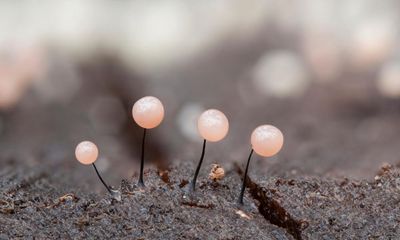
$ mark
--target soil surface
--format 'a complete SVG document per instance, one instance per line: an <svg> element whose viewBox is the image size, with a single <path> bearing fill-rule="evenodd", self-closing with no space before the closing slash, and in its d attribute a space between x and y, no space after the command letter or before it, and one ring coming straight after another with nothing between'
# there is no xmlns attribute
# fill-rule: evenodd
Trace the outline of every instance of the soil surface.
<svg viewBox="0 0 400 240"><path fill-rule="evenodd" d="M124 180L119 188L122 193L122 201L117 201L108 196L85 193L79 193L58 189L43 175L32 175L28 176L21 172L18 176L3 176L3 187L4 191L1 195L0 237L5 239L14 238L92 239L101 238L154 239L246 239L257 236L258 239L294 239L286 230L268 222L259 214L254 201L246 198L246 205L242 208L236 204L239 183L240 179L236 173L231 171L228 177L219 182L200 180L195 193L189 193L188 188L189 174L192 170L192 166L180 166L169 171L158 172L152 169L146 173L146 189L136 187L136 179Z"/></svg>
<svg viewBox="0 0 400 240"><path fill-rule="evenodd" d="M214 181L206 178L212 165L203 166L195 194L188 191L188 183L195 166L182 163L164 171L147 169L145 177L146 188L136 187L137 176L123 181L118 188L122 193L122 201L117 201L107 194L96 194L90 191L75 192L73 187L67 183L63 186L58 179L62 176L52 175L32 169L26 169L10 174L5 170L1 170L0 219L0 239L13 239L17 238L32 239L94 239L103 238L142 239L376 239L398 239L400 235L399 225L400 221L400 168L384 166L373 181L360 181L343 178L333 179L296 176L260 178L249 179L243 207L236 203L239 192L242 168L238 165L223 166L226 176L222 180Z"/></svg>

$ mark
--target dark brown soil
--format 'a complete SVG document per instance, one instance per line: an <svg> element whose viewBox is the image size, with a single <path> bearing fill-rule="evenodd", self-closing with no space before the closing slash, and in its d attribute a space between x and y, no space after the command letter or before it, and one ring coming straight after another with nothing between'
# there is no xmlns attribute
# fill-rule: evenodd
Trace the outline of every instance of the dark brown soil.
<svg viewBox="0 0 400 240"><path fill-rule="evenodd" d="M346 179L325 179L304 177L287 179L279 178L270 178L250 183L250 191L253 198L259 202L258 208L261 214L272 223L284 227L298 239L398 239L400 235L399 223L400 219L400 210L399 206L400 200L400 169L389 166L384 166L373 182L363 181L353 181Z"/></svg>
<svg viewBox="0 0 400 240"><path fill-rule="evenodd" d="M283 178L273 177L248 180L248 190L245 196L245 206L240 206L236 203L239 190L241 168L237 166L225 166L226 177L217 183L206 179L206 175L212 166L205 166L199 179L197 190L195 194L188 193L187 188L193 168L191 164L181 164L166 171L147 170L145 179L147 187L143 190L135 186L137 178L121 181L122 201L118 202L107 195L97 195L89 191L81 192L74 192L73 187L66 184L63 189L57 180L61 176L50 176L35 169L25 169L11 174L1 171L0 220L0 239L28 238L75 239L115 238L136 239L398 239L400 235L399 225L400 219L400 168L384 166L373 182L344 179L333 179L295 176Z"/></svg>
<svg viewBox="0 0 400 240"><path fill-rule="evenodd" d="M52 182L43 174L27 176L22 173L15 175L4 177L0 202L0 237L5 239L12 238L92 239L99 238L155 239L247 239L255 237L259 239L294 239L286 230L268 222L259 214L254 201L246 198L246 205L242 210L245 216L240 216L238 212L241 208L236 203L239 181L238 175L231 171L228 177L218 183L211 181L202 180L198 184L197 191L193 194L187 193L187 182L192 169L187 166L180 166L168 172L149 171L146 175L146 188L142 190L133 185L131 180L121 182L122 196L121 203L106 196L98 196L88 193L78 193L56 189Z"/></svg>

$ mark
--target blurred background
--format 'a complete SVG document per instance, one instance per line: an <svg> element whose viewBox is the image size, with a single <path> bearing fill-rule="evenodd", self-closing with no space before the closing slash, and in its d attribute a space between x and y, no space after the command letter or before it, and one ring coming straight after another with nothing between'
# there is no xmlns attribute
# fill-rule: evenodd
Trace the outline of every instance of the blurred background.
<svg viewBox="0 0 400 240"><path fill-rule="evenodd" d="M398 164L400 141L400 39L399 34L400 2L393 0L307 0L297 1L293 0L145 1L100 1L96 0L40 1L0 1L0 174L9 174L21 168L42 171L62 182L95 184L101 189L93 170L79 164L74 157L75 146L82 140L91 140L97 143L100 149L99 169L113 185L118 185L120 179L137 174L141 135L142 131L133 121L130 110L134 102L143 96L152 95L161 99L166 109L166 117L163 124L149 133L146 155L147 167L168 168L171 163L196 162L200 156L202 139L197 135L196 122L201 112L208 108L216 108L225 112L230 121L231 131L223 141L208 145L204 173L212 162L227 166L235 162L243 165L250 149L249 140L251 132L256 126L267 123L275 125L285 133L285 145L279 156L270 159L254 158L252 175L269 175L305 174L357 178L373 178L382 163Z"/></svg>

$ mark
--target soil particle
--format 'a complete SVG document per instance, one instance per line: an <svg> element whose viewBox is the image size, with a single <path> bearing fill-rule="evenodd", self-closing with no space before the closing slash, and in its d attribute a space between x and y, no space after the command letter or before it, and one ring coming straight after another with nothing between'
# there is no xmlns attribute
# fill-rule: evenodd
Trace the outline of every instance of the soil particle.
<svg viewBox="0 0 400 240"><path fill-rule="evenodd" d="M214 181L221 180L225 176L225 172L223 168L218 164L212 164L211 169L209 176L209 180L210 179Z"/></svg>

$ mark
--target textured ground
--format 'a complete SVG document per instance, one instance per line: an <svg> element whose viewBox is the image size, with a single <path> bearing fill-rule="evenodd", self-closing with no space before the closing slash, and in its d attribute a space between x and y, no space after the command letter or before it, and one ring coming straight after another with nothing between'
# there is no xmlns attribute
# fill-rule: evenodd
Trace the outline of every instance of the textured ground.
<svg viewBox="0 0 400 240"><path fill-rule="evenodd" d="M225 166L226 177L217 182L207 179L207 173L211 167L206 164L199 179L197 192L193 195L187 193L188 182L193 166L182 164L167 171L148 170L146 174L147 189L141 190L134 185L135 179L121 181L122 201L113 200L106 194L99 195L89 191L73 191L74 187L67 184L60 189L59 176L49 175L36 169L28 169L11 174L7 170L1 171L0 218L0 239L31 238L70 239L119 238L134 239L396 239L400 238L400 179L400 168L384 166L373 182L293 176L288 176L283 178L271 177L249 180L249 189L245 197L245 206L241 207L236 204L240 183L240 166Z"/></svg>
<svg viewBox="0 0 400 240"><path fill-rule="evenodd" d="M346 179L327 179L302 177L286 179L280 178L270 178L253 182L250 187L252 197L259 201L259 211L271 222L275 222L279 225L284 225L298 239L400 239L400 170L389 166L384 166L373 182L361 181L353 181ZM275 211L272 209L284 209L285 215L280 211ZM288 218L294 221L287 221L278 220Z"/></svg>
<svg viewBox="0 0 400 240"><path fill-rule="evenodd" d="M246 215L241 216L236 201L239 183L239 176L232 171L228 177L219 183L215 183L211 180L199 182L197 192L193 195L187 193L187 185L189 169L185 166L161 174L154 170L149 171L146 176L147 188L143 190L131 185L132 181L123 181L121 186L122 194L122 201L118 202L107 196L98 196L85 193L64 192L57 189L47 180L45 175L18 176L12 175L4 177L1 198L0 238L43 238L66 239L109 238L148 239L246 239L256 236L260 239L293 239L287 231L266 221L258 212L253 202L249 199L243 211Z"/></svg>

